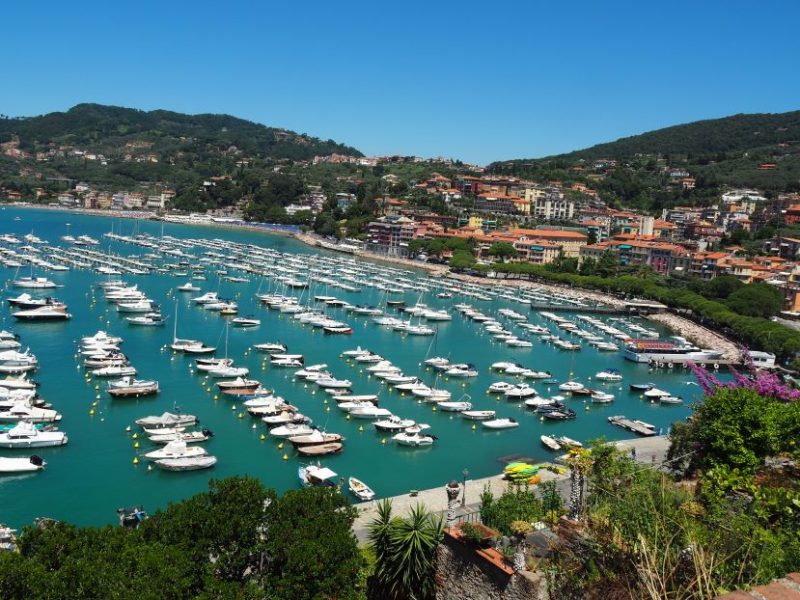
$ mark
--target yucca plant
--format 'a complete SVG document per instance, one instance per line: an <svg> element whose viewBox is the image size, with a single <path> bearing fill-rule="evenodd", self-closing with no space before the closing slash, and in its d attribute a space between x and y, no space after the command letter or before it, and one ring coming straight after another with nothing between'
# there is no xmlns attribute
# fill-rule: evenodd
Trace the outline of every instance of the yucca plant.
<svg viewBox="0 0 800 600"><path fill-rule="evenodd" d="M414 506L407 518L391 517L391 503L385 502L378 506L378 515L370 525L369 537L375 553L376 558L375 579L386 596L395 600L426 600L435 596L435 573L437 548L443 534L443 522L441 517L436 517L421 505Z"/></svg>

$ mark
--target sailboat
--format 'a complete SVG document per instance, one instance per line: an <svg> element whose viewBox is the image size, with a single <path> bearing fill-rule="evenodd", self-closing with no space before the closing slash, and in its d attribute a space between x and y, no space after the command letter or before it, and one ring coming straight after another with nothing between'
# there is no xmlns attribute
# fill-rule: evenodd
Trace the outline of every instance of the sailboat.
<svg viewBox="0 0 800 600"><path fill-rule="evenodd" d="M182 339L177 337L178 313L178 303L176 299L175 306L175 316L173 336L173 341L170 346L174 351L183 352L189 347L198 347L204 345L200 341L188 339Z"/></svg>

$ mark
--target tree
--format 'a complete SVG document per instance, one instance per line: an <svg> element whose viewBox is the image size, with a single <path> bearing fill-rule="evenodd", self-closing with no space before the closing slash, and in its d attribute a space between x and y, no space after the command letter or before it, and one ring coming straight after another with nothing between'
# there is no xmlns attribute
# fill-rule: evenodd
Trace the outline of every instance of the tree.
<svg viewBox="0 0 800 600"><path fill-rule="evenodd" d="M454 251L450 261L450 266L452 269L459 270L471 268L475 265L476 261L472 254L463 250Z"/></svg>
<svg viewBox="0 0 800 600"><path fill-rule="evenodd" d="M381 596L395 600L428 600L435 598L435 587L436 552L443 535L443 520L435 516L419 504L412 508L408 518L391 517L391 501L384 501L377 516L369 526L370 542L376 557L375 580L376 587L380 590Z"/></svg>
<svg viewBox="0 0 800 600"><path fill-rule="evenodd" d="M600 256L595 270L597 274L602 277L609 277L616 274L618 266L618 262L613 252L607 250Z"/></svg>
<svg viewBox="0 0 800 600"><path fill-rule="evenodd" d="M320 488L310 488L301 490L291 490L269 504L266 510L263 545L267 560L265 588L275 600L289 598L354 598L358 595L356 584L363 561L351 526L356 513L343 496L330 489Z"/></svg>
<svg viewBox="0 0 800 600"><path fill-rule="evenodd" d="M726 304L735 312L742 315L764 317L770 317L775 315L783 308L783 296L779 290L766 284L749 284L734 292L728 298Z"/></svg>
<svg viewBox="0 0 800 600"><path fill-rule="evenodd" d="M500 259L500 262L504 262L505 258L513 258L518 256L518 251L511 243L505 242L497 242L492 244L488 250L489 255Z"/></svg>

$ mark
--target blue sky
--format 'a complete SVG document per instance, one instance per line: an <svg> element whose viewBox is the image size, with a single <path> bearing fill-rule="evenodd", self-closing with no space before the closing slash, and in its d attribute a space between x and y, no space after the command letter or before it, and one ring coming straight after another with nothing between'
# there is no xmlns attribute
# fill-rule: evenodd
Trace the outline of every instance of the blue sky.
<svg viewBox="0 0 800 600"><path fill-rule="evenodd" d="M454 157L477 163L516 157L535 157L567 151L669 125L744 112L778 112L800 109L800 2L789 0L762 3L738 0L655 3L646 1L486 2L437 0L384 3L229 1L43 2L9 2L3 8L3 57L0 61L0 113L18 116L64 110L82 101L151 109L225 113L350 144L366 153Z"/></svg>

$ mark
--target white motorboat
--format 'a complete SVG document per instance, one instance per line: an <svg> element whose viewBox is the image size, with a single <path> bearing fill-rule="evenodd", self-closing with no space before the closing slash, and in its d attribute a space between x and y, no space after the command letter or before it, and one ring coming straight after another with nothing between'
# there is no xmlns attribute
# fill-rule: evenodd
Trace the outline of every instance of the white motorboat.
<svg viewBox="0 0 800 600"><path fill-rule="evenodd" d="M0 412L0 423L15 423L24 421L30 423L53 423L61 420L62 415L55 410L31 406L23 402L17 402L8 409Z"/></svg>
<svg viewBox="0 0 800 600"><path fill-rule="evenodd" d="M489 367L494 370L503 372L512 367L517 366L516 363L510 362L501 361L499 362L495 362Z"/></svg>
<svg viewBox="0 0 800 600"><path fill-rule="evenodd" d="M323 388L342 389L348 389L352 387L352 382L348 380L340 380L333 378L326 378L322 379L317 379L315 382L317 385Z"/></svg>
<svg viewBox="0 0 800 600"><path fill-rule="evenodd" d="M453 365L444 372L446 376L452 377L465 378L477 377L478 372L473 365L465 364L460 364L456 365Z"/></svg>
<svg viewBox="0 0 800 600"><path fill-rule="evenodd" d="M505 397L509 399L522 399L529 398L536 395L536 390L526 384L519 384L509 389L504 392Z"/></svg>
<svg viewBox="0 0 800 600"><path fill-rule="evenodd" d="M437 367L447 367L450 363L450 359L442 357L433 357L425 360L422 364L436 368Z"/></svg>
<svg viewBox="0 0 800 600"><path fill-rule="evenodd" d="M557 451L561 450L561 445L554 437L545 435L541 435L540 440L547 448L553 451Z"/></svg>
<svg viewBox="0 0 800 600"><path fill-rule="evenodd" d="M204 305L214 303L219 301L218 294L215 292L208 292L198 297L192 298L192 302L199 305Z"/></svg>
<svg viewBox="0 0 800 600"><path fill-rule="evenodd" d="M612 394L608 393L598 390L594 390L591 395L591 402L594 403L600 403L600 404L613 402L616 397Z"/></svg>
<svg viewBox="0 0 800 600"><path fill-rule="evenodd" d="M176 432L169 434L165 434L161 433L149 436L149 440L155 443L162 444L167 444L174 441L181 441L185 443L199 443L204 442L213 437L213 433L207 429L203 429L200 431L190 431Z"/></svg>
<svg viewBox="0 0 800 600"><path fill-rule="evenodd" d="M184 284L175 288L180 292L195 292L200 291L201 288L191 283L191 281L189 281Z"/></svg>
<svg viewBox="0 0 800 600"><path fill-rule="evenodd" d="M390 415L389 417L374 422L373 424L378 431L402 431L415 425L415 421L408 419L403 419L394 415Z"/></svg>
<svg viewBox="0 0 800 600"><path fill-rule="evenodd" d="M595 374L594 378L599 381L608 382L619 382L623 380L623 376L617 370L613 369L608 369L603 371L602 371Z"/></svg>
<svg viewBox="0 0 800 600"><path fill-rule="evenodd" d="M659 403L664 404L675 405L683 403L683 399L678 396L668 395L666 396L660 396L658 399Z"/></svg>
<svg viewBox="0 0 800 600"><path fill-rule="evenodd" d="M217 462L217 457L209 455L194 457L190 456L175 458L168 458L155 460L155 464L162 469L172 471L188 471L205 469L213 467Z"/></svg>
<svg viewBox="0 0 800 600"><path fill-rule="evenodd" d="M584 447L582 443L566 436L559 436L554 439L564 448L579 448Z"/></svg>
<svg viewBox="0 0 800 600"><path fill-rule="evenodd" d="M370 405L366 405L355 408L349 411L350 415L355 418L373 419L389 417L393 414L388 409L375 406L371 404Z"/></svg>
<svg viewBox="0 0 800 600"><path fill-rule="evenodd" d="M369 350L363 349L359 346L355 349L347 350L340 354L340 357L351 358L372 353Z"/></svg>
<svg viewBox="0 0 800 600"><path fill-rule="evenodd" d="M579 391L584 389L584 385L576 381L568 381L559 385L559 390L568 392L572 392Z"/></svg>
<svg viewBox="0 0 800 600"><path fill-rule="evenodd" d="M132 317L127 317L126 321L132 325L141 326L161 326L165 324L166 320L161 313L155 312L149 312L143 315Z"/></svg>
<svg viewBox="0 0 800 600"><path fill-rule="evenodd" d="M120 313L151 313L157 308L151 300L147 299L143 299L132 302L121 302L117 304L116 310Z"/></svg>
<svg viewBox="0 0 800 600"><path fill-rule="evenodd" d="M362 501L370 501L374 499L375 495L374 491L362 481L352 476L348 477L348 488L352 494Z"/></svg>
<svg viewBox="0 0 800 600"><path fill-rule="evenodd" d="M652 388L644 392L644 397L651 399L657 399L663 396L672 396L669 392L656 388Z"/></svg>
<svg viewBox="0 0 800 600"><path fill-rule="evenodd" d="M223 366L218 366L207 371L209 376L213 378L227 378L246 377L249 373L249 369L245 367Z"/></svg>
<svg viewBox="0 0 800 600"><path fill-rule="evenodd" d="M151 460L156 460L182 458L194 458L207 455L207 451L203 448L199 446L191 446L182 440L175 440L168 443L163 447L144 454L144 458ZM178 434L183 432L174 432Z"/></svg>
<svg viewBox="0 0 800 600"><path fill-rule="evenodd" d="M289 438L304 435L310 435L314 430L309 424L299 424L289 423L274 428L270 430L270 434L272 437L283 438Z"/></svg>
<svg viewBox="0 0 800 600"><path fill-rule="evenodd" d="M515 428L519 426L519 422L512 418L498 418L500 419L495 419L484 421L481 424L484 428L496 430Z"/></svg>
<svg viewBox="0 0 800 600"><path fill-rule="evenodd" d="M168 428L182 426L194 426L198 421L196 416L187 414L165 412L158 416L150 416L141 418L136 420L135 424L141 427L156 428Z"/></svg>
<svg viewBox="0 0 800 600"><path fill-rule="evenodd" d="M26 473L39 471L44 469L46 462L40 457L36 455L28 457L18 457L14 458L6 457L0 457L0 475L9 474Z"/></svg>
<svg viewBox="0 0 800 600"><path fill-rule="evenodd" d="M4 378L0 379L0 388L26 390L35 390L38 385L37 383L31 380L27 379L26 374L24 373L14 376L15 375L10 375Z"/></svg>
<svg viewBox="0 0 800 600"><path fill-rule="evenodd" d="M277 413L264 415L261 420L269 427L275 427L290 424L302 424L307 423L310 419L301 413L290 410L283 410Z"/></svg>
<svg viewBox="0 0 800 600"><path fill-rule="evenodd" d="M372 352L362 354L354 357L354 361L360 363L377 363L381 362L385 360L382 356Z"/></svg>
<svg viewBox="0 0 800 600"><path fill-rule="evenodd" d="M270 365L273 366L278 367L299 368L303 366L303 362L301 360L293 358L276 358L274 354L270 361Z"/></svg>
<svg viewBox="0 0 800 600"><path fill-rule="evenodd" d="M118 365L114 366L109 366L96 369L90 371L91 375L95 377L128 377L136 375L137 371L133 366Z"/></svg>
<svg viewBox="0 0 800 600"><path fill-rule="evenodd" d="M254 344L252 348L260 352L266 352L270 354L278 354L285 353L288 349L286 345L281 343L273 343L270 342L266 343L262 343Z"/></svg>
<svg viewBox="0 0 800 600"><path fill-rule="evenodd" d="M0 433L0 447L5 448L28 448L49 447L65 445L68 441L66 433L59 431L42 431L37 429L33 424L26 422L20 422L14 427L6 431Z"/></svg>
<svg viewBox="0 0 800 600"><path fill-rule="evenodd" d="M17 288L32 289L52 289L58 286L54 283L46 278L40 277L32 278L34 277L21 277L23 278L16 279L12 281L12 286Z"/></svg>
<svg viewBox="0 0 800 600"><path fill-rule="evenodd" d="M114 398L141 397L157 394L159 391L159 385L157 381L153 380L138 380L131 377L125 377L116 381L109 382L107 389L108 393Z"/></svg>
<svg viewBox="0 0 800 600"><path fill-rule="evenodd" d="M436 438L431 435L427 435L422 433L423 428L419 425L408 428L404 431L392 436L392 440L401 445L416 447L425 446L429 446L433 444Z"/></svg>
<svg viewBox="0 0 800 600"><path fill-rule="evenodd" d="M496 415L496 411L492 410L468 410L460 413L465 418L471 420L478 420L480 421L485 420L494 419Z"/></svg>
<svg viewBox="0 0 800 600"><path fill-rule="evenodd" d="M230 358L199 358L195 360L195 365L198 371L206 372L224 367L228 367L233 366L234 360Z"/></svg>
<svg viewBox="0 0 800 600"><path fill-rule="evenodd" d="M491 384L487 390L487 393L492 394L505 394L507 391L515 388L517 384L502 381Z"/></svg>
<svg viewBox="0 0 800 600"><path fill-rule="evenodd" d="M250 328L259 326L262 322L260 320L252 317L237 317L231 320L231 325L235 327L244 328Z"/></svg>
<svg viewBox="0 0 800 600"><path fill-rule="evenodd" d="M49 305L27 310L22 310L12 313L13 317L19 320L32 321L42 321L69 320L73 316L67 310L66 304Z"/></svg>
<svg viewBox="0 0 800 600"><path fill-rule="evenodd" d="M472 408L471 402L463 401L444 401L440 402L437 402L437 407L444 411L451 412L461 412L469 410Z"/></svg>
<svg viewBox="0 0 800 600"><path fill-rule="evenodd" d="M531 379L548 379L552 377L551 373L548 371L538 371L527 369L521 374L526 378Z"/></svg>

